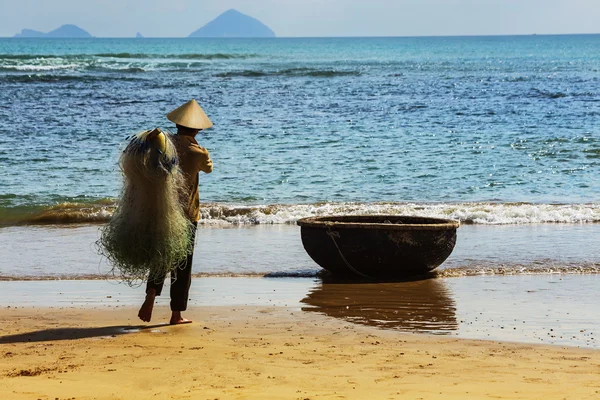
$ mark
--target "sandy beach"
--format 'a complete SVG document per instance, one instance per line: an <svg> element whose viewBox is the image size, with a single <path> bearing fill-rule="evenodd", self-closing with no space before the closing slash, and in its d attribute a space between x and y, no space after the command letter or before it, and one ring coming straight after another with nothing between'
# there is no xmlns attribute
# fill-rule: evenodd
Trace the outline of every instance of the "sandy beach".
<svg viewBox="0 0 600 400"><path fill-rule="evenodd" d="M504 229L468 227L448 264L452 266L510 263L522 259L541 270L516 274L518 264L505 274L499 269L476 276L448 276L413 282L358 284L327 282L315 275L303 277L303 271L314 268L298 242L296 227L262 227L251 229L199 229L198 263L186 316L196 322L186 326L162 325L169 317L168 296L159 297L152 324L143 324L136 318L144 287L132 288L106 277L106 266L92 255L96 226L69 228L8 228L1 230L4 280L0 281L0 399L340 399L600 399L600 375L598 288L600 276L577 266L598 260L593 250L578 257L576 246L560 247L559 235L544 227L509 229L503 237L515 242L509 253L490 244ZM594 225L566 227L571 235L589 236L597 230ZM224 277L210 271L226 272ZM554 264L568 267L552 269Z"/></svg>
<svg viewBox="0 0 600 400"><path fill-rule="evenodd" d="M600 397L600 354L594 350L565 347L468 340L384 331L353 324L314 313L305 313L283 307L221 307L197 307L186 314L196 322L188 326L149 325L137 323L135 308L106 308L99 310L76 308L5 308L0 311L2 326L0 369L0 399L127 399L142 398L165 399L398 399L594 399ZM155 312L155 321L165 321L169 310L160 306Z"/></svg>

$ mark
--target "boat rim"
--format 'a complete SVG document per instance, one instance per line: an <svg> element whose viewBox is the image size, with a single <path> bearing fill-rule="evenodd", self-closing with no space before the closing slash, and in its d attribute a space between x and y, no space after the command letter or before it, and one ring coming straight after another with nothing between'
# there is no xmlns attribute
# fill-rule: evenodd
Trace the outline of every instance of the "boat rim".
<svg viewBox="0 0 600 400"><path fill-rule="evenodd" d="M390 230L406 231L413 230L449 230L459 228L460 224L457 220L427 217L400 215L387 215L334 215L311 217L302 218L297 221L297 225L302 227L336 229L338 228L351 229L367 229ZM351 222L342 220L350 218L364 219L375 218L389 218L393 219L410 218L414 218L431 221L431 223L384 223L362 222ZM343 221L335 221L335 219L340 219Z"/></svg>

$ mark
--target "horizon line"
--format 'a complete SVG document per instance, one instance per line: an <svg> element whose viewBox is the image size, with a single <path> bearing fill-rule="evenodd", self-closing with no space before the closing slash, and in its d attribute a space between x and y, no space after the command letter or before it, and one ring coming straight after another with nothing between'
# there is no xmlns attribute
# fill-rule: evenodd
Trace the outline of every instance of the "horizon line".
<svg viewBox="0 0 600 400"><path fill-rule="evenodd" d="M83 40L98 39L195 39L265 39L269 40L284 39L319 39L352 38L356 39L361 38L441 38L480 37L510 37L533 36L585 36L600 35L600 32L588 33L524 33L502 34L460 34L438 35L381 35L349 36L344 35L334 36L286 36L264 37L200 37L178 36L145 36L141 37L131 36L109 36L75 37L28 37L0 36L0 39L26 39L24 40L39 39L57 40L64 39L79 39Z"/></svg>

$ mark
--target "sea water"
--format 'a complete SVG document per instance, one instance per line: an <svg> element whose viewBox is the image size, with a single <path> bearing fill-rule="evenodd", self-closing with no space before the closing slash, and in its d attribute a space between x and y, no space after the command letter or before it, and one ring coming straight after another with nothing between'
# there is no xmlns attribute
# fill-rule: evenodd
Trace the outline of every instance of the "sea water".
<svg viewBox="0 0 600 400"><path fill-rule="evenodd" d="M117 161L127 135L154 127L173 128L165 113L195 97L213 121L215 127L200 134L197 141L210 150L215 172L201 175L202 226L212 226L204 234L211 241L233 225L293 225L300 217L335 214L401 214L451 218L472 226L492 225L498 228L481 234L479 248L459 235L458 254L474 263L445 264L454 267L500 268L507 265L529 272L544 263L559 271L573 267L589 272L598 266L596 223L600 221L600 52L600 35L535 36L479 37L212 39L0 39L0 166L0 234L34 235L36 228L12 228L17 225L105 222L110 217L122 183ZM527 252L541 239L540 229L553 238L545 257ZM20 266L0 261L2 275L13 277ZM258 273L280 272L282 268L258 266L255 258L249 268ZM90 234L83 244L91 253L96 234ZM41 274L57 275L63 271L43 266ZM246 273L238 269L213 269L211 273ZM244 233L262 242L257 229ZM284 242L279 252L294 251ZM568 247L566 260L560 246Z"/></svg>
<svg viewBox="0 0 600 400"><path fill-rule="evenodd" d="M199 143L210 150L215 168L211 175L201 174L202 221L198 231L193 271L203 277L192 284L191 305L283 305L384 329L455 335L466 337L599 347L598 279L600 268L600 51L600 35L536 36L492 37L249 39L0 39L0 223L0 280L20 280L1 283L0 306L45 305L138 305L143 297L143 286L133 290L110 279L110 266L96 252L99 224L110 218L122 181L117 161L127 135L154 127L173 128L165 113L195 97L216 126L198 136ZM344 285L319 280L319 268L302 249L296 220L300 217L331 214L402 214L451 218L461 221L455 251L438 270L439 279L384 284Z"/></svg>
<svg viewBox="0 0 600 400"><path fill-rule="evenodd" d="M117 160L124 141L129 134L154 127L173 128L164 114L195 97L216 125L197 139L211 152L215 167L213 174L201 176L201 199L211 207L202 216L231 223L293 223L298 217L323 213L424 213L480 223L599 222L600 110L600 35L556 36L275 39L0 39L0 226L24 223L44 212L43 222L103 221L109 216L121 183Z"/></svg>

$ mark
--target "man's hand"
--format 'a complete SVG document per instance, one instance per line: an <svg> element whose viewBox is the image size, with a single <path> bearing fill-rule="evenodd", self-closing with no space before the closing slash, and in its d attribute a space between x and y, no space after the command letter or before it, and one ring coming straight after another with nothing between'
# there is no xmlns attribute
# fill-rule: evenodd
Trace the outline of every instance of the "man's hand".
<svg viewBox="0 0 600 400"><path fill-rule="evenodd" d="M213 168L213 163L211 159L209 158L206 164L206 167L204 171L205 173L209 173L212 172Z"/></svg>

